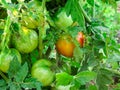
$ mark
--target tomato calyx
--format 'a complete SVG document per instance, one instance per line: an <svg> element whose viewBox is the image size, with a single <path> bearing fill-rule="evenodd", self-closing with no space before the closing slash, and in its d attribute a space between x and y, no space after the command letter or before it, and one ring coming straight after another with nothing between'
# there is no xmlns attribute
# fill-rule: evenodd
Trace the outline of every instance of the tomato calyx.
<svg viewBox="0 0 120 90"><path fill-rule="evenodd" d="M73 57L73 55L74 49L76 45L74 44L72 36L71 36L68 34L63 34L63 36L62 34L58 40L57 39L56 45L56 49L58 53L64 55L62 56L71 57L69 58ZM84 36L83 32L78 32L78 36L77 34L76 39L80 45L81 49L84 45L85 43L85 34Z"/></svg>
<svg viewBox="0 0 120 90"><path fill-rule="evenodd" d="M71 15L67 16L66 12L64 8L62 8L58 13L57 11L56 17L54 19L55 25L60 29L65 29L70 26L72 25L73 21Z"/></svg>

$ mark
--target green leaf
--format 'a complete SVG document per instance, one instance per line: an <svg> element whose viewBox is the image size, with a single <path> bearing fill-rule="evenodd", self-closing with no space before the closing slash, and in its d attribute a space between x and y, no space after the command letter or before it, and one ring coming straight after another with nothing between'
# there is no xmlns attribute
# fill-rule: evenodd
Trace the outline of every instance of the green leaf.
<svg viewBox="0 0 120 90"><path fill-rule="evenodd" d="M58 85L57 90L71 90L70 87L72 86L68 85L66 86L59 86ZM72 90L73 90L73 89L72 88Z"/></svg>
<svg viewBox="0 0 120 90"><path fill-rule="evenodd" d="M102 0L103 2L111 5L116 9L117 5L116 1L114 0Z"/></svg>
<svg viewBox="0 0 120 90"><path fill-rule="evenodd" d="M71 16L73 20L73 21L77 21L84 31L86 29L85 26L85 20L82 12L80 7L81 7L79 3L79 0L68 0L65 7L67 15L71 14Z"/></svg>
<svg viewBox="0 0 120 90"><path fill-rule="evenodd" d="M2 79L0 81L0 90L6 90L7 86L6 82Z"/></svg>
<svg viewBox="0 0 120 90"><path fill-rule="evenodd" d="M0 19L3 19L7 17L7 10L4 8L0 8L0 12L2 12L0 15ZM0 26L3 26L1 25L5 26L3 25L5 23L0 23ZM4 28L5 27L1 27L0 28ZM0 20L0 22L1 22L1 21Z"/></svg>
<svg viewBox="0 0 120 90"><path fill-rule="evenodd" d="M88 60L88 67L92 69L93 68L99 64L99 63L96 59L94 53L95 52L90 52Z"/></svg>
<svg viewBox="0 0 120 90"><path fill-rule="evenodd" d="M69 90L79 90L79 89L81 85L76 79L74 79L71 84L71 89Z"/></svg>
<svg viewBox="0 0 120 90"><path fill-rule="evenodd" d="M110 84L113 83L113 78L112 80L113 73L112 72L105 69L100 69L97 75L97 77L96 82L99 90L108 90L107 84L108 85ZM101 89L101 87L102 87L102 88Z"/></svg>
<svg viewBox="0 0 120 90"><path fill-rule="evenodd" d="M37 90L43 90L41 88L41 84L38 82L35 83L36 89Z"/></svg>
<svg viewBox="0 0 120 90"><path fill-rule="evenodd" d="M20 85L14 82L10 82L9 85L10 89L8 90L21 90L21 89Z"/></svg>
<svg viewBox="0 0 120 90"><path fill-rule="evenodd" d="M56 83L57 87L59 85L64 85L65 86L70 84L73 79L73 76L70 75L65 72L61 72L63 73L57 73L56 76Z"/></svg>
<svg viewBox="0 0 120 90"><path fill-rule="evenodd" d="M15 80L18 82L23 82L23 81L27 75L28 73L28 66L26 62L24 65L20 67L20 68L16 74L15 76Z"/></svg>
<svg viewBox="0 0 120 90"><path fill-rule="evenodd" d="M120 54L116 53L112 53L114 54L111 54L107 60L107 63L110 63L120 61Z"/></svg>
<svg viewBox="0 0 120 90"><path fill-rule="evenodd" d="M20 28L18 23L12 23L11 27L11 31L12 30L16 32L17 32L21 29Z"/></svg>
<svg viewBox="0 0 120 90"><path fill-rule="evenodd" d="M94 85L90 85L87 90L98 90L96 86Z"/></svg>
<svg viewBox="0 0 120 90"><path fill-rule="evenodd" d="M117 83L116 87L112 90L119 90L120 88L120 83Z"/></svg>
<svg viewBox="0 0 120 90"><path fill-rule="evenodd" d="M0 90L7 90L6 87L7 86L2 86L1 88L0 86Z"/></svg>
<svg viewBox="0 0 120 90"><path fill-rule="evenodd" d="M83 72L79 72L76 76L75 74L75 78L81 85L85 85L87 82L91 82L90 81L95 79L96 77L96 73L91 71L81 71Z"/></svg>
<svg viewBox="0 0 120 90"><path fill-rule="evenodd" d="M94 0L87 0L88 3L92 6L94 6Z"/></svg>
<svg viewBox="0 0 120 90"><path fill-rule="evenodd" d="M83 52L81 48L80 47L76 47L74 50L74 54L75 60L76 62L80 62L82 60L83 56Z"/></svg>
<svg viewBox="0 0 120 90"><path fill-rule="evenodd" d="M0 87L6 85L6 83L2 78L0 81Z"/></svg>
<svg viewBox="0 0 120 90"><path fill-rule="evenodd" d="M33 0L34 2L37 6L41 6L42 2L42 0Z"/></svg>
<svg viewBox="0 0 120 90"><path fill-rule="evenodd" d="M8 72L9 78L10 78L14 77L17 72L19 69L21 65L18 60L16 56L14 58L10 63L9 69Z"/></svg>
<svg viewBox="0 0 120 90"><path fill-rule="evenodd" d="M39 54L37 49L36 49L30 53L30 57L33 64L34 63L37 61Z"/></svg>
<svg viewBox="0 0 120 90"><path fill-rule="evenodd" d="M41 88L42 84L35 79L30 77L31 78L27 78L24 83L21 84L21 87L26 88L33 89L31 88L36 88L36 90L43 90Z"/></svg>

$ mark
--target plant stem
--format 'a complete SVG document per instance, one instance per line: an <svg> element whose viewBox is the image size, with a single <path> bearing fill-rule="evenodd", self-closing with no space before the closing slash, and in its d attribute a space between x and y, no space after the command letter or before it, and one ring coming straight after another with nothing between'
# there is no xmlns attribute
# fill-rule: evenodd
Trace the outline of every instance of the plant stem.
<svg viewBox="0 0 120 90"><path fill-rule="evenodd" d="M120 72L112 69L104 68L107 70L113 73L113 74L120 75Z"/></svg>
<svg viewBox="0 0 120 90"><path fill-rule="evenodd" d="M7 82L10 80L4 75L2 71L0 71L0 74L3 79Z"/></svg>
<svg viewBox="0 0 120 90"><path fill-rule="evenodd" d="M79 2L79 4L80 8L85 18L88 23L91 23L91 20L85 11L80 4Z"/></svg>
<svg viewBox="0 0 120 90"><path fill-rule="evenodd" d="M1 44L2 48L3 51L7 46L8 49L8 45L10 36L10 30L9 30L11 23L9 15L7 18L6 25L5 26L3 35Z"/></svg>
<svg viewBox="0 0 120 90"><path fill-rule="evenodd" d="M95 0L94 1L94 3L92 9L92 16L94 19L95 15Z"/></svg>
<svg viewBox="0 0 120 90"><path fill-rule="evenodd" d="M43 58L42 57L43 45L42 34L41 30L43 29L39 28L39 58Z"/></svg>
<svg viewBox="0 0 120 90"><path fill-rule="evenodd" d="M46 0L43 0L42 2L42 6L41 19L41 24L39 28L39 57L42 58L44 56L42 55L43 49L43 33L45 29L45 21L46 23L45 18L45 11L46 7L45 6Z"/></svg>
<svg viewBox="0 0 120 90"><path fill-rule="evenodd" d="M43 11L47 8L45 6L46 4L46 0L43 0L42 3L42 7ZM43 12L43 13L44 13L45 12Z"/></svg>

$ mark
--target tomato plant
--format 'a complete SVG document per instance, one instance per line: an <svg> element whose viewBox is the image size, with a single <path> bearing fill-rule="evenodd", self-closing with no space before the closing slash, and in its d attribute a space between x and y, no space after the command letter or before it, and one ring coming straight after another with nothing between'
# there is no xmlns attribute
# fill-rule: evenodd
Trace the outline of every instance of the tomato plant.
<svg viewBox="0 0 120 90"><path fill-rule="evenodd" d="M41 59L39 60L33 64L31 72L32 77L34 77L35 78L43 84L43 86L49 86L52 82L54 79L54 72L50 70L50 66L52 65L50 61L49 63L49 61L44 59Z"/></svg>
<svg viewBox="0 0 120 90"><path fill-rule="evenodd" d="M73 53L75 46L72 40L72 37L68 35L62 35L58 40L56 43L56 48L59 53L67 57L72 57L73 55Z"/></svg>
<svg viewBox="0 0 120 90"><path fill-rule="evenodd" d="M119 10L120 4L119 0L0 0L0 54L0 90L21 90L25 89L34 90L32 89L39 90L110 90L120 90L120 71L120 52L119 35L118 31L120 27L120 17Z"/></svg>

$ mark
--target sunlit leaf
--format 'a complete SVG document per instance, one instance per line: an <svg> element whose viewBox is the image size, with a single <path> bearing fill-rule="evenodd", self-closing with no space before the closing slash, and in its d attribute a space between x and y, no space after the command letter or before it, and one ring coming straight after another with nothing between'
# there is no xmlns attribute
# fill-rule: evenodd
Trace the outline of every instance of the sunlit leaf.
<svg viewBox="0 0 120 90"><path fill-rule="evenodd" d="M97 83L99 90L108 90L108 86L107 85L112 83L113 81L112 77L113 73L105 69L100 69L97 75L96 83ZM101 84L101 82L102 82L102 83ZM102 87L102 88L101 89L101 87Z"/></svg>
<svg viewBox="0 0 120 90"><path fill-rule="evenodd" d="M66 4L66 7L65 7L67 15L69 15L70 14L73 20L73 21L77 21L84 31L86 29L85 26L85 20L82 12L80 7L81 7L79 3L79 0L68 0Z"/></svg>
<svg viewBox="0 0 120 90"><path fill-rule="evenodd" d="M57 84L56 82L57 87L59 85L66 85L64 86L71 84L69 83L73 80L73 76L70 75L64 72L60 73L57 73L56 76L56 80Z"/></svg>
<svg viewBox="0 0 120 90"><path fill-rule="evenodd" d="M95 4L94 0L87 0L88 3L92 6L94 6L94 2Z"/></svg>
<svg viewBox="0 0 120 90"><path fill-rule="evenodd" d="M28 66L26 62L24 65L20 67L20 68L16 74L15 79L17 82L23 82L23 81L27 75L28 73Z"/></svg>
<svg viewBox="0 0 120 90"><path fill-rule="evenodd" d="M75 76L76 79L80 84L85 85L87 82L91 82L90 81L95 79L96 77L96 73L91 71L84 71L80 72L76 75Z"/></svg>
<svg viewBox="0 0 120 90"><path fill-rule="evenodd" d="M16 56L14 58L10 63L10 64L8 72L9 78L11 78L15 76L17 72L20 68L21 65Z"/></svg>

